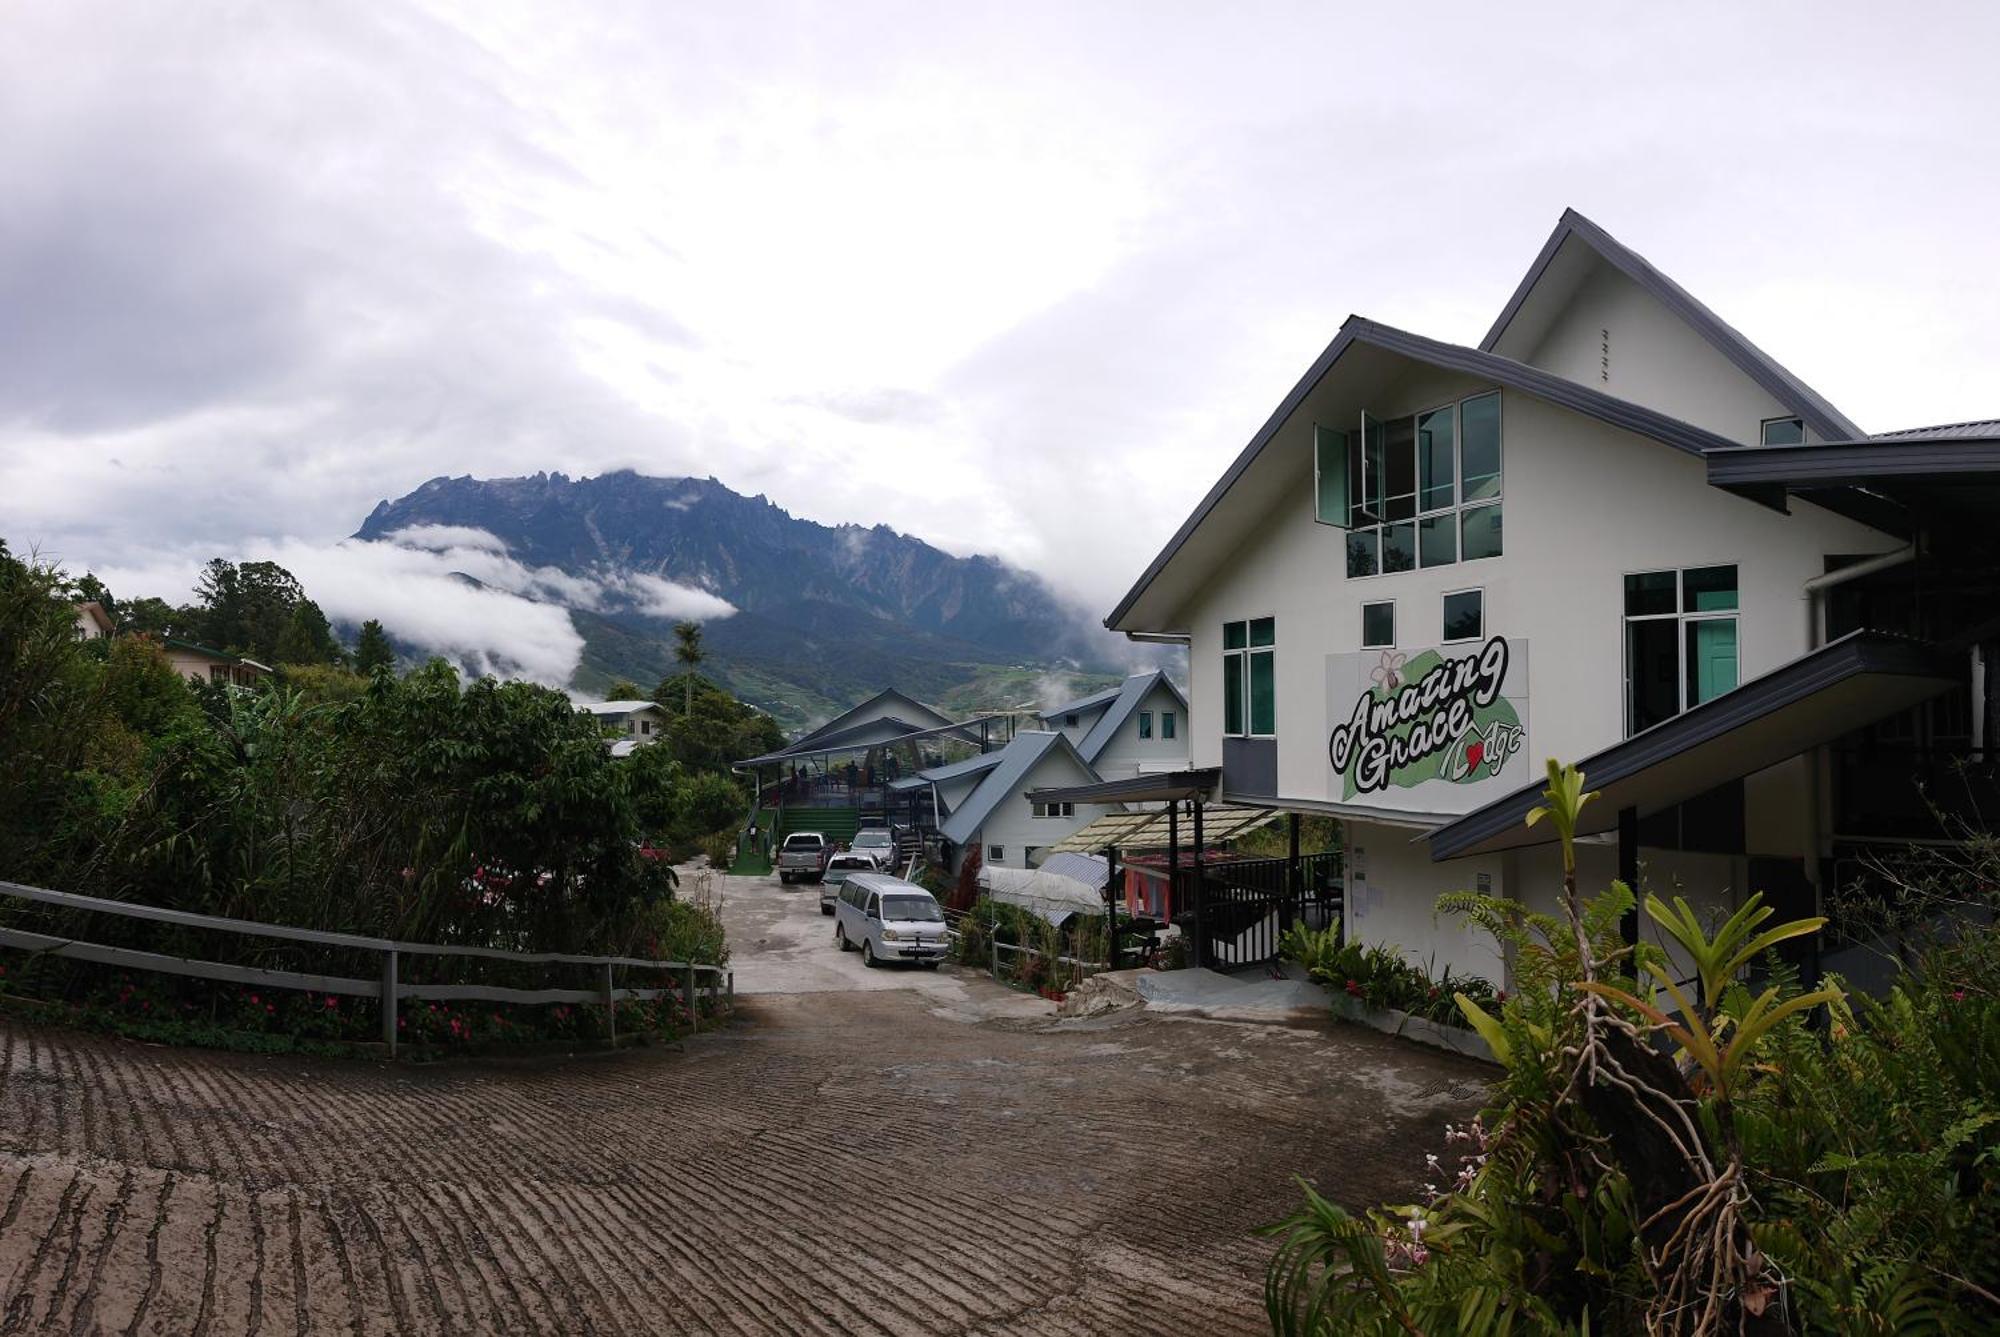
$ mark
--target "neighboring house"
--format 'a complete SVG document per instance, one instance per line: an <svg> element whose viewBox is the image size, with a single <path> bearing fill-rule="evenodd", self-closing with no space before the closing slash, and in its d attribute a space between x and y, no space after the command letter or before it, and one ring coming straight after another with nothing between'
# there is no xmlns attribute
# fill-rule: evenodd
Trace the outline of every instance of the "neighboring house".
<svg viewBox="0 0 2000 1337"><path fill-rule="evenodd" d="M1916 781L1970 758L1990 814L1999 695L1994 482L2000 481L2000 422L1872 437L1642 259L1577 214L1567 212L1480 347L1458 347L1352 317L1105 621L1135 638L1189 645L1192 765L1215 772L1214 798L1344 819L1347 932L1453 969L1504 979L1508 966L1493 940L1433 911L1440 892L1480 889L1552 908L1561 873L1546 823L1527 828L1545 757L1582 762L1598 799L1585 813L1580 880L1593 891L1623 873L1714 908L1764 890L1784 917L1812 913L1877 843L1938 833L1916 802Z"/></svg>
<svg viewBox="0 0 2000 1337"><path fill-rule="evenodd" d="M811 755L813 749L850 743L866 746L868 742L897 737L914 732L940 729L955 723L951 718L931 707L895 689L886 689L813 729L784 749L785 754ZM892 729L866 727L879 724L891 725Z"/></svg>
<svg viewBox="0 0 2000 1337"><path fill-rule="evenodd" d="M944 815L957 810L980 784L986 774L1001 763L1006 749L976 755L962 761L933 767L892 782L887 786L891 793L912 800L909 806L925 829L935 829L942 824Z"/></svg>
<svg viewBox="0 0 2000 1337"><path fill-rule="evenodd" d="M1042 727L1046 730L1063 732L1073 744L1079 744L1103 716L1105 712L1122 692L1122 684L1051 708L1041 715Z"/></svg>
<svg viewBox="0 0 2000 1337"><path fill-rule="evenodd" d="M115 622L102 604L96 601L87 601L74 605L76 639L83 640L107 638L115 634Z"/></svg>
<svg viewBox="0 0 2000 1337"><path fill-rule="evenodd" d="M1080 740L1072 739L1084 760L1106 781L1142 774L1160 774L1187 769L1191 753L1186 726L1189 711L1186 699L1162 670L1129 676L1103 707L1092 713L1093 722Z"/></svg>
<svg viewBox="0 0 2000 1337"><path fill-rule="evenodd" d="M271 667L245 657L234 655L192 642L170 637L161 637L159 642L165 657L174 670L194 682L226 682L241 686L252 686L272 672Z"/></svg>
<svg viewBox="0 0 2000 1337"><path fill-rule="evenodd" d="M580 712L590 714L603 724L618 731L621 736L608 739L614 756L628 756L634 747L653 743L664 732L669 716L657 703L649 700L621 700L596 703L583 703L576 706Z"/></svg>
<svg viewBox="0 0 2000 1337"><path fill-rule="evenodd" d="M996 755L997 763L985 768L963 801L953 806L937 828L947 850L946 865L955 874L972 848L979 848L984 864L1015 868L1036 868L1041 852L1112 808L1087 804L1031 805L1024 797L1030 789L1095 783L1100 779L1063 733L1052 731L1024 731Z"/></svg>

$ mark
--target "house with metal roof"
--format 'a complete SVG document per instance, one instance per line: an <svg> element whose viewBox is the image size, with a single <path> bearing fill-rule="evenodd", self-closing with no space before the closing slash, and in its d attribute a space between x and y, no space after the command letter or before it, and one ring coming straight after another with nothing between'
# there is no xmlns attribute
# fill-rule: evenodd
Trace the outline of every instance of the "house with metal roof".
<svg viewBox="0 0 2000 1337"><path fill-rule="evenodd" d="M158 641L169 664L178 673L194 682L227 683L238 686L253 686L272 673L271 667L252 659L175 637L159 637Z"/></svg>
<svg viewBox="0 0 2000 1337"><path fill-rule="evenodd" d="M668 719L667 713L656 702L649 700L619 700L615 701L579 703L576 708L581 713L590 714L606 727L608 747L614 756L628 756L637 747L656 742L663 735Z"/></svg>
<svg viewBox="0 0 2000 1337"><path fill-rule="evenodd" d="M1119 805L1108 803L1030 803L1025 796L1037 788L1094 784L1102 779L1061 731L1022 731L977 771L964 770L937 783L977 779L963 798L948 808L937 825L941 862L955 874L975 849L986 866L1036 868L1043 852L1092 820Z"/></svg>
<svg viewBox="0 0 2000 1337"><path fill-rule="evenodd" d="M1189 647L1190 774L1204 800L1340 818L1346 853L1341 923L1351 936L1502 981L1509 965L1492 939L1434 910L1440 892L1482 889L1548 908L1560 879L1547 826L1525 827L1545 757L1579 761L1600 797L1588 812L1583 874L1587 886L1622 876L1723 908L1759 890L1785 915L1813 913L1885 843L1940 836L1922 782L1951 773L1992 812L2000 623L2000 433L1990 421L1869 436L1820 393L1600 226L1566 211L1480 345L1455 345L1350 316L1105 619L1132 638Z"/></svg>
<svg viewBox="0 0 2000 1337"><path fill-rule="evenodd" d="M1188 714L1187 699L1163 670L1128 676L1101 709L1092 712L1090 727L1073 739L1081 756L1104 779L1184 770L1190 760L1185 726Z"/></svg>

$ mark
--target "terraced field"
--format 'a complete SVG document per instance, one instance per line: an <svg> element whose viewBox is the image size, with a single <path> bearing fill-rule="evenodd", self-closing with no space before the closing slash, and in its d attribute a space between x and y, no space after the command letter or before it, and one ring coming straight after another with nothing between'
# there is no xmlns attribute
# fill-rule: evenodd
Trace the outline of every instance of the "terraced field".
<svg viewBox="0 0 2000 1337"><path fill-rule="evenodd" d="M1350 1203L1409 1193L1441 1123L1476 1104L1481 1070L1361 1031L1284 1031L1121 1014L1091 1022L952 1019L912 990L774 995L748 1000L736 1025L676 1050L555 1061L465 1062L422 1068L165 1050L0 1021L0 1333L561 1332L1261 1332L1259 1287L1268 1245L1248 1233L1290 1207L1298 1173Z"/></svg>

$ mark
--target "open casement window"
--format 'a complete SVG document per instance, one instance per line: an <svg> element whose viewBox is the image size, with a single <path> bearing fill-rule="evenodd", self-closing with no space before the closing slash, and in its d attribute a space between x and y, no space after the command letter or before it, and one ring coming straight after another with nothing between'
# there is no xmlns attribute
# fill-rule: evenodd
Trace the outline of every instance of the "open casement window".
<svg viewBox="0 0 2000 1337"><path fill-rule="evenodd" d="M1387 421L1362 412L1359 432L1344 435L1324 430L1316 438L1318 476L1323 480L1344 443L1348 527L1346 572L1349 577L1364 577L1447 565L1501 554L1501 480L1500 393L1493 391ZM1333 498L1322 480L1319 501L1324 508Z"/></svg>
<svg viewBox="0 0 2000 1337"><path fill-rule="evenodd" d="M1349 471L1350 433L1315 424L1315 521L1344 529L1349 526Z"/></svg>

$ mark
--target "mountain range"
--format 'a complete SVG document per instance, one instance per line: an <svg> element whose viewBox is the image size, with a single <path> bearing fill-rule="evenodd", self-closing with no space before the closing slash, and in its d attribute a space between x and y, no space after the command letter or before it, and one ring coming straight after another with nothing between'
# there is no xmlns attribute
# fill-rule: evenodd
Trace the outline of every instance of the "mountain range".
<svg viewBox="0 0 2000 1337"><path fill-rule="evenodd" d="M826 717L883 686L894 685L947 707L967 710L1033 703L1052 672L1083 688L1116 671L1111 644L1083 610L1064 603L1040 578L989 556L956 556L883 525L826 525L794 516L762 496L743 496L715 479L653 477L623 470L585 479L552 472L505 479L434 478L400 499L379 503L354 537L382 541L415 526L451 526L484 531L502 542L515 561L601 582L608 576L653 576L720 597L738 611L704 623L705 672L792 727ZM625 677L646 687L679 670L671 649L672 621L642 598L613 598L568 611L586 645L573 687L590 693Z"/></svg>

